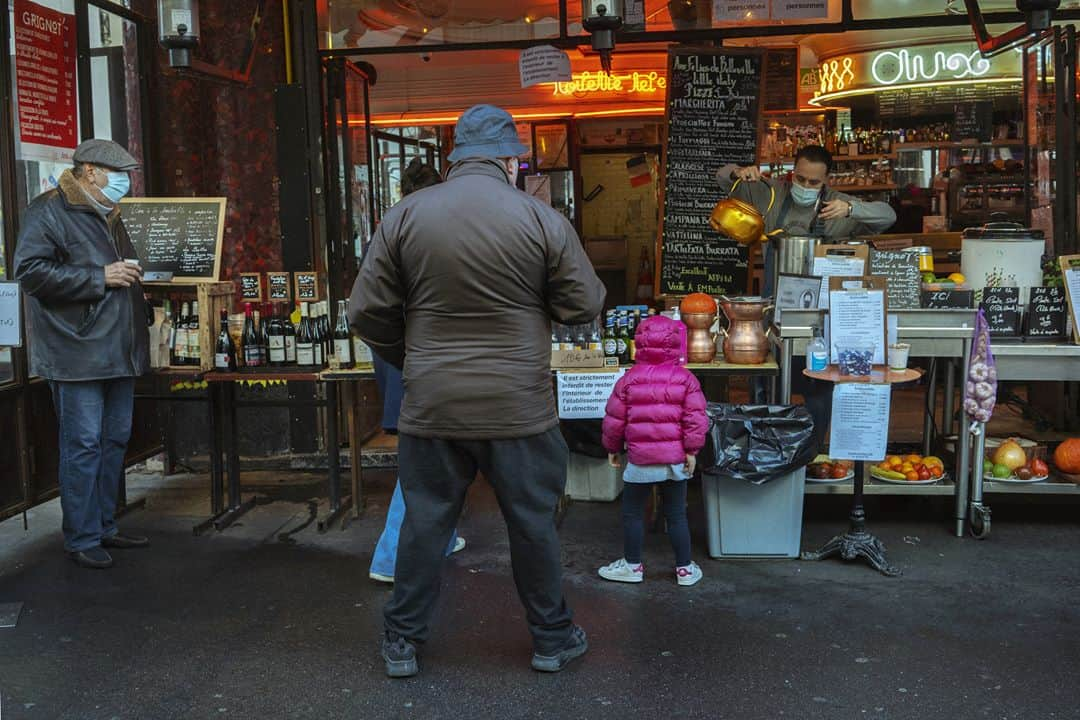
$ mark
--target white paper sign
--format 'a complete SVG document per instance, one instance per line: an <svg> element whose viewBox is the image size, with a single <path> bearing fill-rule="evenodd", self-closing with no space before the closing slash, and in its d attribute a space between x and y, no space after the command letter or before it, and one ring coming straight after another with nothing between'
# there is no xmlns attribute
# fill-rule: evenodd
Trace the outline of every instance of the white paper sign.
<svg viewBox="0 0 1080 720"><path fill-rule="evenodd" d="M714 21L742 21L754 19L767 19L769 15L770 0L713 0L712 7L712 17Z"/></svg>
<svg viewBox="0 0 1080 720"><path fill-rule="evenodd" d="M1066 269L1063 274L1069 293L1068 297L1071 302L1072 316L1071 320L1073 328L1080 328L1080 270L1074 269Z"/></svg>
<svg viewBox="0 0 1080 720"><path fill-rule="evenodd" d="M895 314L889 314L887 317L887 341L890 346L898 343L898 316Z"/></svg>
<svg viewBox="0 0 1080 720"><path fill-rule="evenodd" d="M519 70L521 87L526 88L540 83L563 82L572 82L571 64L568 54L564 51L549 45L541 45L532 47L522 51L519 56Z"/></svg>
<svg viewBox="0 0 1080 720"><path fill-rule="evenodd" d="M614 372L557 372L557 383L558 414L561 419L592 419L604 417L606 404L618 380L624 374L625 370Z"/></svg>
<svg viewBox="0 0 1080 720"><path fill-rule="evenodd" d="M821 287L819 295L819 307L823 309L829 309L829 278L833 276L864 276L866 260L859 257L835 255L814 257L811 275L821 277Z"/></svg>
<svg viewBox="0 0 1080 720"><path fill-rule="evenodd" d="M891 385L885 384L854 383L839 383L834 386L831 422L829 456L835 459L877 462L885 458L890 414Z"/></svg>
<svg viewBox="0 0 1080 720"><path fill-rule="evenodd" d="M21 334L20 311L20 287L18 283L0 283L0 347L18 347L22 345Z"/></svg>
<svg viewBox="0 0 1080 720"><path fill-rule="evenodd" d="M793 19L820 19L828 17L828 0L771 0L771 18L776 20Z"/></svg>
<svg viewBox="0 0 1080 720"><path fill-rule="evenodd" d="M880 290L866 291L833 291L829 316L830 338L830 363L839 363L838 350L844 348L873 348L872 364L886 364L887 354L885 344L886 333L885 318L885 292Z"/></svg>
<svg viewBox="0 0 1080 720"><path fill-rule="evenodd" d="M525 178L525 191L547 205L551 205L552 201L551 175L527 175Z"/></svg>
<svg viewBox="0 0 1080 720"><path fill-rule="evenodd" d="M819 304L818 298L821 286L820 281L817 277L805 276L781 273L778 279L776 294L776 306L774 310L774 319L777 324L782 324L782 312L784 308L803 309L810 309L817 308Z"/></svg>

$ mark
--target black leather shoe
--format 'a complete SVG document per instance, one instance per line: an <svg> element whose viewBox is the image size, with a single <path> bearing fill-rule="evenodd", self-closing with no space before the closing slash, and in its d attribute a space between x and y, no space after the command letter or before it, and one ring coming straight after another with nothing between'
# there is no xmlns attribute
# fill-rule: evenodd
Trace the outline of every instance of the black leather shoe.
<svg viewBox="0 0 1080 720"><path fill-rule="evenodd" d="M69 555L76 564L86 568L97 569L106 569L112 567L114 562L111 556L107 551L100 547L95 547L83 551L69 552Z"/></svg>
<svg viewBox="0 0 1080 720"><path fill-rule="evenodd" d="M143 536L128 535L120 533L116 535L102 539L102 545L106 547L120 549L141 548L149 546L149 539Z"/></svg>

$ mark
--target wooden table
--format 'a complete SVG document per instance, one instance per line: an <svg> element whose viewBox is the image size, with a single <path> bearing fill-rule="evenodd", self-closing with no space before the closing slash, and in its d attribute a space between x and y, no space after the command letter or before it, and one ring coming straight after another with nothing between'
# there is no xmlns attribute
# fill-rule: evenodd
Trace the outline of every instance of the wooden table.
<svg viewBox="0 0 1080 720"><path fill-rule="evenodd" d="M884 543L867 531L864 504L864 484L865 464L864 460L856 460L854 471L854 488L849 530L845 533L832 538L817 552L802 553L803 560L821 560L839 555L844 561L862 557L873 567L887 576L901 575L901 570L890 565L886 559ZM895 371L883 366L874 366L869 376L842 375L837 365L830 365L823 371L803 370L804 376L831 383L851 383L898 384L912 382L920 378L922 370L909 369Z"/></svg>

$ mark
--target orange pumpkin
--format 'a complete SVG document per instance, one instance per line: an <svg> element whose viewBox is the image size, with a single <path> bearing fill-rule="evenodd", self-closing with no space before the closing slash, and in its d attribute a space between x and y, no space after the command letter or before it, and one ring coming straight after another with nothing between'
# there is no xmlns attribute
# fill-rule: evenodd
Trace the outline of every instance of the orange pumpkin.
<svg viewBox="0 0 1080 720"><path fill-rule="evenodd" d="M705 293L694 293L685 297L680 304L680 310L682 314L716 314L716 302L711 296Z"/></svg>
<svg viewBox="0 0 1080 720"><path fill-rule="evenodd" d="M1074 474L1080 474L1080 438L1072 438L1064 441L1055 449L1054 456L1054 462L1058 469L1065 473Z"/></svg>

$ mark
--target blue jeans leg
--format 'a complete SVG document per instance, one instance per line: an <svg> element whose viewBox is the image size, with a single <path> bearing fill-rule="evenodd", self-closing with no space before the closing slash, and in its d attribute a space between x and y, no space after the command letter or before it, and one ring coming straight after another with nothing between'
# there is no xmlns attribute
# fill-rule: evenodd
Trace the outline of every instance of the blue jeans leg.
<svg viewBox="0 0 1080 720"><path fill-rule="evenodd" d="M126 447L130 432L134 382L131 378L108 381L72 382L55 382L51 384L59 431L59 475L65 547L70 553L99 546L103 536L115 534L114 515Z"/></svg>
<svg viewBox="0 0 1080 720"><path fill-rule="evenodd" d="M405 504L399 480L395 485L390 505L388 509L384 529L374 550L370 571L375 574L393 577L395 573L399 536L405 513ZM449 556L452 552L457 540L457 534L455 529L445 554Z"/></svg>

